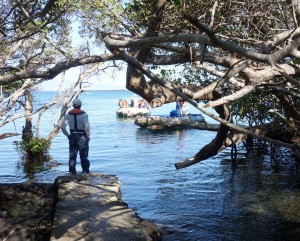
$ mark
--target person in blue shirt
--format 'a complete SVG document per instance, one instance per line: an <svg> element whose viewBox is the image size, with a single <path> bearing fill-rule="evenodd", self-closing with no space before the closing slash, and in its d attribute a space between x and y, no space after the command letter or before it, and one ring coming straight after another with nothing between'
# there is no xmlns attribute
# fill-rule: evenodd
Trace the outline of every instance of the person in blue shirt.
<svg viewBox="0 0 300 241"><path fill-rule="evenodd" d="M186 101L179 101L177 102L176 103L176 110L172 110L170 114L171 117L178 117L190 115L190 110L188 106Z"/></svg>
<svg viewBox="0 0 300 241"><path fill-rule="evenodd" d="M176 106L177 116L182 116L182 106L181 102L176 102Z"/></svg>

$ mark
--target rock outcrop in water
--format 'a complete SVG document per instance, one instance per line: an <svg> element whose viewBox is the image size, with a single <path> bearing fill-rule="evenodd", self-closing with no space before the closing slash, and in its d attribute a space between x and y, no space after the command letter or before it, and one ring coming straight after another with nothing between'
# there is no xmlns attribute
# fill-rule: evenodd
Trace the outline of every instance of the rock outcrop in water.
<svg viewBox="0 0 300 241"><path fill-rule="evenodd" d="M56 186L52 184L43 184L22 183L18 184L1 184L0 187L0 232L0 240L8 239L5 240L49 240L52 226L52 222L54 215L57 192Z"/></svg>
<svg viewBox="0 0 300 241"><path fill-rule="evenodd" d="M156 225L140 218L121 200L120 183L117 177L112 175L96 174L73 176L58 177L54 184L21 183L19 184L0 184L0 236L1 240L7 240L21 241L73 240L83 238L93 240L115 240L129 241L136 240L160 240L160 233Z"/></svg>
<svg viewBox="0 0 300 241"><path fill-rule="evenodd" d="M192 115L180 117L176 117L150 116L142 116L136 117L134 124L139 126L143 128L145 128L149 130L163 130L171 128L179 128L188 127L196 129L203 130L217 131L219 127L219 124L213 124L207 123L204 119L202 115Z"/></svg>

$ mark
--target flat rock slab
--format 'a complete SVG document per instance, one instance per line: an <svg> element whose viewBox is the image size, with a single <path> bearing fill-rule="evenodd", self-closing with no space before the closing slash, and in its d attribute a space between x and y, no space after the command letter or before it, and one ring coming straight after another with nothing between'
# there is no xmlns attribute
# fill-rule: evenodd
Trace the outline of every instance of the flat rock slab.
<svg viewBox="0 0 300 241"><path fill-rule="evenodd" d="M96 241L146 241L147 239L143 231L142 222L138 217L133 210L129 209L126 203L121 200L120 187L120 183L117 177L113 175L107 175L96 173L86 175L59 177L56 181L58 188L58 200L50 241L57 241L91 240Z"/></svg>

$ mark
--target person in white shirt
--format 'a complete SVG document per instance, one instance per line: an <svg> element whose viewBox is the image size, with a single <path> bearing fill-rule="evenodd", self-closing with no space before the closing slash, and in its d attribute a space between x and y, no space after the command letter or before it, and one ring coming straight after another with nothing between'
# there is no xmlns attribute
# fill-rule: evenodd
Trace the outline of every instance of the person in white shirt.
<svg viewBox="0 0 300 241"><path fill-rule="evenodd" d="M90 134L90 126L88 116L81 108L82 102L78 99L73 100L73 106L74 108L65 115L64 120L61 126L62 132L68 137L69 141L69 172L74 175L76 175L76 159L79 150L79 152L83 174L86 174L90 172L89 167L90 169L90 163L88 159L89 146ZM69 125L70 133L67 130L67 125Z"/></svg>

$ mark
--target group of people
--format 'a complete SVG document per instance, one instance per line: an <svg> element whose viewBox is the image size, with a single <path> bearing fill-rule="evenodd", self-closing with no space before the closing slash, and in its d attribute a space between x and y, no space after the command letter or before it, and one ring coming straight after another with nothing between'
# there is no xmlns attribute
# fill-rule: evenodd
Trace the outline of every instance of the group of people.
<svg viewBox="0 0 300 241"><path fill-rule="evenodd" d="M190 114L190 110L188 106L186 101L179 101L177 102L176 103L176 109L172 110L170 114L171 117L185 116Z"/></svg>
<svg viewBox="0 0 300 241"><path fill-rule="evenodd" d="M69 141L69 172L74 175L76 175L76 160L78 152L80 156L82 170L83 174L89 173L90 163L88 159L89 146L90 134L90 126L88 116L85 111L81 110L82 103L79 99L75 99L72 104L74 108L66 114L62 123L61 127L62 131L67 137ZM147 101L143 99L138 100L135 94L131 99L130 106L124 98L119 101L120 108L128 107L141 108L149 108ZM176 110L174 110L169 114L172 116L182 116L189 115L190 111L186 101L176 102ZM67 130L67 126L69 126L69 131Z"/></svg>
<svg viewBox="0 0 300 241"><path fill-rule="evenodd" d="M128 107L137 108L144 108L149 109L149 105L147 101L144 99L140 99L139 101L136 95L133 95L131 99L130 100L130 105L126 99L120 99L119 102L119 107L122 108L130 108Z"/></svg>

